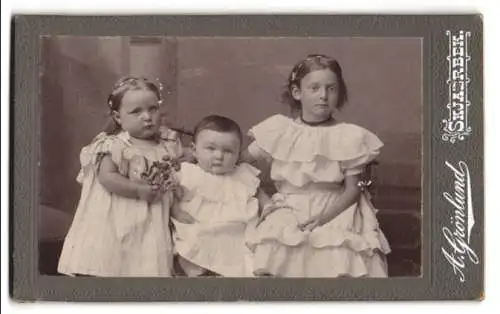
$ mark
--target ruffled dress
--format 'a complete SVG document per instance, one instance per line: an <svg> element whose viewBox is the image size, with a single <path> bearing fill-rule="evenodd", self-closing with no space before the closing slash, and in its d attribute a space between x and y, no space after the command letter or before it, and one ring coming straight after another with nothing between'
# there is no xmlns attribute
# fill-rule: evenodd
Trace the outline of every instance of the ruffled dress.
<svg viewBox="0 0 500 314"><path fill-rule="evenodd" d="M383 145L376 135L354 124L340 123L330 126L310 126L281 115L275 115L255 126L248 133L254 140L249 147L249 151L254 157L266 159L271 165L271 178L274 182L278 192L272 198L286 205L269 215L249 236L249 244L255 252L254 269L260 273L267 273L281 277L387 277L387 268L385 254L390 253L390 247L378 224L375 210L366 191L362 193L358 202L348 208L330 222L309 232L300 230L297 226L312 216L320 213L335 203L342 190L344 177L361 173L367 164L379 154L379 150Z"/></svg>
<svg viewBox="0 0 500 314"><path fill-rule="evenodd" d="M202 170L198 165L189 163L182 163L179 175L179 179L183 192L183 196L179 206L181 210L189 214L197 221L193 224L185 224L173 219L175 228L174 237L175 249L178 254L189 262L226 277L245 277L252 276L252 259L251 252L246 245L246 233L249 227L256 224L258 213L258 202L255 197L260 181L257 176L260 172L249 164L241 163L232 173L221 175L215 175Z"/></svg>
<svg viewBox="0 0 500 314"><path fill-rule="evenodd" d="M180 142L161 140L157 146L140 147L133 145L127 132L123 132L116 135L99 134L90 145L83 148L80 155L81 170L76 181L82 184L81 197L71 226L64 243L58 266L59 273L70 275L81 274L94 276L117 277L170 277L172 272L173 254L171 235L169 227L169 212L173 197L172 193L166 193L161 201L150 204L146 201L124 197L108 192L97 180L97 171L102 157L107 154L118 167L121 174L138 181L138 175L143 171L140 167L162 159L166 155L176 159ZM130 162L133 160L144 160L144 163Z"/></svg>

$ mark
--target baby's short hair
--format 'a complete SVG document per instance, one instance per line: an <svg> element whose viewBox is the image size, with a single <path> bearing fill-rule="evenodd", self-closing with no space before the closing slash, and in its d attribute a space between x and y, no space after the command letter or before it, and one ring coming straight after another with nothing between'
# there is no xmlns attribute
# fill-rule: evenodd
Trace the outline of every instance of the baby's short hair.
<svg viewBox="0 0 500 314"><path fill-rule="evenodd" d="M200 121L199 121L195 127L194 132L193 139L195 143L198 136L201 131L206 130L211 130L219 132L228 133L232 133L236 135L240 141L240 145L242 142L242 133L240 128L238 124L233 120L229 118L223 116L216 115L212 115L205 117Z"/></svg>

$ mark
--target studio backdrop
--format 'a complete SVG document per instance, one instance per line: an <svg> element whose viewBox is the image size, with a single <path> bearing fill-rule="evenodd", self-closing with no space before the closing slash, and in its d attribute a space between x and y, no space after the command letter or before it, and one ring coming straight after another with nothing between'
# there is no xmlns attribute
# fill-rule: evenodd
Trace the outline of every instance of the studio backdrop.
<svg viewBox="0 0 500 314"><path fill-rule="evenodd" d="M378 218L392 248L388 258L390 276L421 276L421 252L422 108L422 43L420 38L297 38L129 37L83 37L59 36L42 38L42 63L40 68L42 117L40 137L41 149L41 206L39 231L40 247L39 265L41 273L55 275L61 246L74 214L80 193L80 185L75 181L79 168L79 151L102 130L108 116L106 100L117 78L128 74L146 77L164 84L162 111L165 124L190 131L198 120L209 114L221 114L236 120L245 132L253 125L276 113L289 114L291 109L278 100L288 75L295 63L311 53L327 54L337 59L342 67L349 95L348 103L338 115L340 119L357 124L377 134L385 145L372 170L373 182L373 203L379 209Z"/></svg>

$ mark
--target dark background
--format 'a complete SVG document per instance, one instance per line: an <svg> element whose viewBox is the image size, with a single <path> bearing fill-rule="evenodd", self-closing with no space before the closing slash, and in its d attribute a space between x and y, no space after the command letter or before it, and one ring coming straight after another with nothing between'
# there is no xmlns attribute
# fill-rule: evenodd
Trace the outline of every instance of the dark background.
<svg viewBox="0 0 500 314"><path fill-rule="evenodd" d="M41 184L40 258L39 263L41 274L55 274L59 252L77 204L80 188L75 179L79 169L79 151L103 128L107 115L106 99L115 81L125 74L143 75L153 79L158 78L165 84L163 110L167 121L172 125L189 129L202 117L210 113L224 114L236 120L244 130L272 114L289 112L288 108L277 100L292 65L309 53L322 53L331 55L338 59L343 68L350 99L342 113L343 119L360 125L376 133L385 144L375 169L374 203L379 210L379 219L394 251L388 257L391 276L421 276L421 134L422 100L422 47L420 38L209 38L109 37L45 37L42 41L41 94L42 111L40 176Z"/></svg>

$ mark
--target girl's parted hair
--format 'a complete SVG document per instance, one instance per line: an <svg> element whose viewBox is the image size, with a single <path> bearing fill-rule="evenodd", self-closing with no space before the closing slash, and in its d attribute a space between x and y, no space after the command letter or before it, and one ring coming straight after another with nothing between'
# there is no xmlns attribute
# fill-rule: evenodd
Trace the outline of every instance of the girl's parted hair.
<svg viewBox="0 0 500 314"><path fill-rule="evenodd" d="M108 97L107 102L108 107L110 116L106 125L104 132L109 135L116 134L121 131L121 127L113 117L111 112L120 110L122 100L126 92L134 90L145 90L153 92L157 96L159 105L162 101L161 92L161 85L157 86L154 82L142 77L129 76L125 76L117 81L113 87L112 91Z"/></svg>
<svg viewBox="0 0 500 314"><path fill-rule="evenodd" d="M289 75L284 91L281 96L282 102L289 105L291 108L293 113L297 113L301 111L301 103L292 97L292 91L295 87L300 88L301 80L308 74L317 70L330 69L337 77L339 85L339 91L337 107L339 110L347 102L348 96L346 84L343 78L342 69L338 61L328 56L320 54L313 54L308 56L296 64Z"/></svg>

